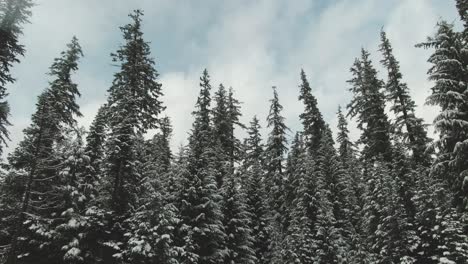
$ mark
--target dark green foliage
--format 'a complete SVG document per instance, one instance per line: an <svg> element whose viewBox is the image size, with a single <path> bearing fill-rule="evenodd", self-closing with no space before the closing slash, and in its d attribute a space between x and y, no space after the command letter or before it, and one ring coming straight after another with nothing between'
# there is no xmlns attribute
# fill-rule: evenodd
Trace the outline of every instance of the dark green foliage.
<svg viewBox="0 0 468 264"><path fill-rule="evenodd" d="M270 197L271 205L270 203L271 208L277 212L279 212L281 205L280 199L283 186L284 156L287 150L287 145L286 132L289 130L285 124L285 119L281 114L283 107L279 102L278 93L277 95L276 87L273 87L273 99L270 100L271 104L269 113L267 119L267 127L272 130L269 134L265 152L265 165L267 174L265 180L266 189L267 193Z"/></svg>
<svg viewBox="0 0 468 264"><path fill-rule="evenodd" d="M16 81L10 72L14 63L19 63L19 57L24 55L25 51L24 46L19 43L19 38L22 34L22 24L26 23L31 14L30 9L33 5L32 0L4 0L0 5L0 144L0 154L3 152L3 146L9 138L9 134L7 128L10 124L8 117L10 112L9 103L5 100L7 95L7 85Z"/></svg>
<svg viewBox="0 0 468 264"><path fill-rule="evenodd" d="M415 116L415 109L416 105L410 96L409 89L406 84L402 82L402 75L400 71L398 61L395 59L391 45L384 31L381 31L381 39L380 50L384 57L381 63L386 67L388 75L386 84L385 85L387 97L393 104L391 107L391 111L396 115L396 119L393 125L393 129L398 137L400 137L406 144L411 151L415 162L429 164L430 162L430 158L425 152L427 145L430 141L427 135L422 119Z"/></svg>
<svg viewBox="0 0 468 264"><path fill-rule="evenodd" d="M141 11L137 10L129 16L133 22L120 28L123 34L124 43L115 54L112 54L113 61L119 64L120 71L115 73L113 83L109 90L109 96L107 106L110 131L106 144L107 150L107 175L112 183L111 189L112 195L110 203L111 208L119 215L123 215L137 207L136 188L141 180L134 170L135 154L133 144L139 134L157 126L158 115L164 108L159 98L162 94L161 85L157 80L159 74L154 67L155 62L150 56L150 48L148 43L144 41L141 29Z"/></svg>
<svg viewBox="0 0 468 264"><path fill-rule="evenodd" d="M18 238L28 232L33 232L34 237L29 244L35 246L54 247L50 240L55 223L53 219L58 217L68 205L63 198L64 192L63 185L72 184L60 174L63 164L57 152L57 145L64 141L63 131L68 128L72 128L76 126L75 116L82 116L75 100L80 94L76 84L72 81L71 76L78 68L77 62L82 55L81 48L76 38L72 38L71 43L67 45L67 51L61 53L61 57L56 59L50 68L50 74L54 79L49 83L49 87L38 97L37 109L32 118L32 124L24 131L25 138L9 158L10 165L25 179L21 204L18 209L17 223L13 234L7 263L16 263L17 257L21 253L27 254L29 248ZM59 258L59 256L49 256L53 258ZM43 259L47 262L48 258Z"/></svg>
<svg viewBox="0 0 468 264"><path fill-rule="evenodd" d="M362 158L366 160L371 160L379 156L387 161L391 161L390 125L386 114L384 110L385 104L385 99L381 90L383 87L383 82L377 78L377 72L372 65L369 54L366 50L361 49L361 58L355 60L354 64L351 68L351 72L354 77L347 82L353 86L349 89L353 94L353 98L348 105L349 115L352 117L357 117L358 126L362 131L359 143L363 144Z"/></svg>
<svg viewBox="0 0 468 264"><path fill-rule="evenodd" d="M459 33L453 30L453 25L441 20L438 24L437 31L434 37L430 37L427 41L418 45L427 48L433 48L434 52L428 60L432 65L428 72L430 80L434 81L434 85L431 89L432 93L427 99L428 104L440 106L441 110L440 114L434 119L434 125L437 132L439 132L439 139L434 143L437 150L436 164L433 171L447 180L452 189L455 193L454 202L459 208L466 208L467 204L468 190L467 179L468 159L467 152L468 145L466 142L468 135L466 132L468 128L468 99L467 94L468 72L468 59L461 50L467 48Z"/></svg>
<svg viewBox="0 0 468 264"><path fill-rule="evenodd" d="M226 237L225 241L226 255L223 262L227 264L234 263L243 263L247 264L252 263L257 263L253 246L252 230L250 228L249 223L250 219L246 204L246 200L245 195L238 184L237 175L229 175L223 187L223 201L222 205L223 221Z"/></svg>
<svg viewBox="0 0 468 264"><path fill-rule="evenodd" d="M317 100L313 94L312 95L312 90L306 76L305 72L301 69L301 80L299 100L302 100L305 106L305 110L300 116L304 129L303 136L304 134L305 140L309 150L313 152L317 151L321 135L325 125L322 115L318 108L317 104Z"/></svg>
<svg viewBox="0 0 468 264"><path fill-rule="evenodd" d="M195 120L193 126L191 135L189 139L187 167L187 171L182 177L182 183L180 195L180 209L181 225L179 228L179 241L183 241L182 245L189 254L185 258L183 261L189 263L211 264L223 259L226 254L222 247L225 240L225 235L222 220L223 219L220 205L221 197L216 180L218 159L211 136L213 129L210 124L210 91L211 87L207 70L204 70L201 80L200 87L200 94L197 101L196 109L193 113Z"/></svg>

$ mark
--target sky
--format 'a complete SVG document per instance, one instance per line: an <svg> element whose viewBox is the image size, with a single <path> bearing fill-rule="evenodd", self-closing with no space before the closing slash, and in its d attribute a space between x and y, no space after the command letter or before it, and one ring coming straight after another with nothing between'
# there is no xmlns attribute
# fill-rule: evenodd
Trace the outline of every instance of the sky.
<svg viewBox="0 0 468 264"><path fill-rule="evenodd" d="M277 87L287 124L291 130L290 137L302 127L298 117L304 107L298 99L301 68L305 70L323 116L334 130L337 122L336 115L338 105L346 106L351 98L346 81L351 78L349 69L362 48L368 49L381 78L385 79L386 75L380 64L381 56L378 50L380 29L384 28L394 48L394 54L399 61L403 75L418 106L416 114L430 124L439 109L424 104L431 86L426 73L430 66L426 61L432 51L413 47L434 33L437 21L444 19L460 26L454 1L450 0L282 0L234 0L228 1L206 0L201 1L173 0L36 0L29 23L24 26L24 35L19 39L26 49L25 57L14 67L13 74L18 81L9 87L11 111L11 141L6 153L11 152L23 137L22 131L29 125L38 95L46 88L50 79L48 68L75 34L79 40L85 54L73 79L78 84L82 95L79 102L83 116L78 123L87 128L92 121L100 105L106 102L107 91L118 68L112 64L110 53L115 52L122 43L122 36L119 28L130 21L128 14L135 9L144 10L143 25L144 37L150 44L163 87L165 110L164 114L171 118L174 128L172 143L173 149L185 143L193 120L191 115L199 92L199 78L204 68L208 68L214 90L222 83L227 87L233 87L235 95L242 103L242 121L247 125L255 114L261 120L263 136L267 136L266 122L273 85ZM352 120L350 126L352 137L357 140L359 133ZM238 131L240 138L246 133Z"/></svg>

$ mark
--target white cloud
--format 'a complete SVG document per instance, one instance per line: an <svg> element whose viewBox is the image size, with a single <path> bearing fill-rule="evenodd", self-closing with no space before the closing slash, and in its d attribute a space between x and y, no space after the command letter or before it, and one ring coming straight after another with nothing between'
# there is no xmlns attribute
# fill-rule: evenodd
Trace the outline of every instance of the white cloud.
<svg viewBox="0 0 468 264"><path fill-rule="evenodd" d="M175 130L173 146L177 146L186 139L192 120L191 114L198 94L198 79L203 69L207 67L212 77L214 90L221 82L226 86L232 86L238 98L243 102L242 111L244 124L256 113L264 126L273 84L277 86L281 102L284 106L288 125L294 130L301 129L298 117L303 105L297 101L300 68L305 68L322 112L333 128L337 125L335 115L338 104L345 106L350 97L346 80L350 78L349 68L362 46L370 50L374 63L378 66L379 56L377 49L380 27L384 26L391 40L405 78L419 107L418 112L430 124L436 110L423 105L430 86L425 73L428 67L426 61L429 51L415 49L413 45L432 33L439 16L446 16L449 21L456 18L454 7L427 0L376 1L370 0L343 0L330 2L310 1L230 1L182 2L165 0L153 1L146 0L135 2L119 0L105 0L101 1L41 0L33 10L32 24L25 26L23 41L27 48L27 53L21 64L14 69L19 82L11 88L10 102L13 108L12 118L13 147L20 139L19 133L27 124L34 107L36 97L47 84L45 73L52 60L74 33L80 38L86 57L82 60L81 69L76 78L84 95L80 101L85 116L79 121L86 126L91 122L100 104L104 102L106 91L112 80L112 73L116 70L111 64L109 53L114 51L122 41L118 27L128 22L126 14L134 8L145 9L144 29L147 40L151 41L165 95L163 99L167 107L166 113L171 117ZM357 138L359 131L352 127L352 137Z"/></svg>

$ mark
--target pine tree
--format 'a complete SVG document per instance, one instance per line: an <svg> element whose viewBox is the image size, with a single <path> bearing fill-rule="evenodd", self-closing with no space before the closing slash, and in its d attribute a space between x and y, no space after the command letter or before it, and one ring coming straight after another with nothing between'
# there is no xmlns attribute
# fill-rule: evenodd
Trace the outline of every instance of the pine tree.
<svg viewBox="0 0 468 264"><path fill-rule="evenodd" d="M206 68L200 80L200 94L197 100L196 109L193 113L195 118L189 141L189 154L187 162L187 171L182 177L182 188L180 194L180 208L181 224L179 228L179 235L178 240L182 241L182 245L187 253L184 256L183 263L211 264L224 259L225 253L222 248L225 238L222 222L222 214L220 206L221 196L216 181L216 177L218 173L217 162L217 157L212 139L212 128L210 124L210 105L211 101L210 94L211 86L209 76Z"/></svg>
<svg viewBox="0 0 468 264"><path fill-rule="evenodd" d="M252 247L254 251L258 263L263 264L270 263L270 240L271 232L269 224L269 211L267 201L267 195L265 191L264 174L259 160L253 160L251 165L247 171L247 181L245 185L247 209L250 214L250 228L252 231L253 243Z"/></svg>
<svg viewBox="0 0 468 264"><path fill-rule="evenodd" d="M228 117L227 92L223 84L220 84L218 89L214 95L214 100L216 104L212 111L213 115L212 122L213 120L213 132L214 136L220 145L222 151L226 159L229 159L230 137L229 139L230 127Z"/></svg>
<svg viewBox="0 0 468 264"><path fill-rule="evenodd" d="M383 85L382 81L377 78L377 72L372 65L369 54L366 50L362 49L361 54L361 59L356 59L351 69L353 75L352 79L347 82L353 86L349 89L353 93L353 97L348 106L349 114L352 118L357 116L358 126L362 131L359 141L363 146L362 155L364 160L370 160L380 156L387 161L391 161L391 145L389 132L390 126L387 116L384 111L385 103L385 98L381 91Z"/></svg>
<svg viewBox="0 0 468 264"><path fill-rule="evenodd" d="M283 263L313 263L316 259L316 254L317 246L315 233L315 229L317 218L318 207L319 205L317 193L318 188L318 182L314 160L311 158L310 153L307 152L302 141L298 141L297 149L301 149L297 167L294 178L298 187L295 196L290 212L291 221L287 228L283 242L284 248L282 254L282 259Z"/></svg>
<svg viewBox="0 0 468 264"><path fill-rule="evenodd" d="M5 0L0 7L0 144L0 155L4 149L2 145L6 145L6 141L9 140L9 134L7 128L10 124L8 118L10 110L8 102L6 101L7 91L7 85L14 82L15 80L10 73L12 65L19 62L19 56L23 56L25 52L25 49L23 45L19 43L19 38L22 34L22 24L27 23L31 13L30 9L33 5L32 0Z"/></svg>
<svg viewBox="0 0 468 264"><path fill-rule="evenodd" d="M342 112L341 107L342 106L339 106L337 114L338 119L338 123L337 128L338 128L337 141L339 145L338 151L340 157L343 162L351 156L355 154L354 143L350 140L349 136L348 123L345 117Z"/></svg>
<svg viewBox="0 0 468 264"><path fill-rule="evenodd" d="M400 262L404 259L408 259L412 245L412 240L414 236L411 231L411 228L403 208L401 200L397 193L398 192L395 181L386 167L388 165L378 162L375 167L369 169L368 187L366 193L366 200L364 208L365 229L368 245L368 249L374 258L374 263L396 263Z"/></svg>
<svg viewBox="0 0 468 264"><path fill-rule="evenodd" d="M357 152L353 143L350 141L349 136L348 123L339 106L338 113L338 130L337 137L339 158L341 162L341 166L347 175L348 201L350 221L355 231L354 237L348 241L351 245L352 249L351 250L354 256L350 256L350 260L352 263L352 259L356 260L364 261L365 256L360 256L360 254L364 253L362 237L363 231L362 232L363 223L362 210L364 206L365 184L362 171L362 166L356 156Z"/></svg>
<svg viewBox="0 0 468 264"><path fill-rule="evenodd" d="M279 213L281 203L280 199L283 186L284 156L287 150L287 144L286 133L288 129L284 122L284 118L281 114L283 107L279 102L278 93L277 95L276 87L273 87L273 99L270 100L271 104L269 113L267 117L268 128L271 128L268 139L265 152L265 164L267 172L265 182L268 194L271 198L271 208Z"/></svg>
<svg viewBox="0 0 468 264"><path fill-rule="evenodd" d="M454 210L451 205L453 197L450 193L447 193L447 186L439 179L434 178L430 176L426 169L422 170L415 171L418 174L417 183L418 188L413 199L417 209L415 217L417 228L418 243L414 251L414 263L420 264L445 263L463 263L467 261L468 245L468 240L465 234L466 220L464 221L459 213Z"/></svg>
<svg viewBox="0 0 468 264"><path fill-rule="evenodd" d="M396 118L393 128L398 136L402 138L412 152L415 162L428 165L430 158L425 152L427 145L430 141L425 130L422 119L415 116L415 111L416 105L410 96L409 89L406 84L402 82L402 76L398 62L394 57L392 48L389 40L384 31L381 31L381 40L380 49L384 58L380 61L386 68L388 73L387 82L385 85L387 96L393 103L391 110L395 114Z"/></svg>
<svg viewBox="0 0 468 264"><path fill-rule="evenodd" d="M107 106L105 105L100 107L89 129L89 131L86 137L86 143L85 152L89 159L90 166L87 167L85 184L83 184L83 192L90 197L91 200L95 200L98 194L92 192L96 191L95 185L96 187L102 178L103 162L105 158L105 154L104 149L107 130L107 123L106 116Z"/></svg>
<svg viewBox="0 0 468 264"><path fill-rule="evenodd" d="M262 138L260 132L261 126L260 126L258 118L254 116L247 130L248 137L244 141L245 154L244 155L244 161L243 165L244 169L248 169L254 164L258 162L262 165L264 164L264 146L262 142Z"/></svg>
<svg viewBox="0 0 468 264"><path fill-rule="evenodd" d="M62 131L67 126L73 127L76 123L75 116L82 116L75 101L76 97L80 95L76 84L72 81L71 76L78 68L77 62L82 55L81 48L76 38L72 38L71 43L67 45L67 51L61 53L61 57L56 59L50 68L50 74L54 79L49 83L49 87L39 96L36 113L32 117L32 124L24 132L25 138L9 158L9 162L13 168L24 173L26 179L22 199L17 218L17 224L11 242L7 263L16 263L19 250L23 251L23 247L20 243L19 237L24 235L27 230L34 230L39 237L39 244L41 239L48 238L51 234L46 231L48 222L56 216L63 207L63 200L61 194L56 188L60 183L60 178L58 174L59 162L54 152L54 144L63 140ZM46 241L44 246L48 245L50 241ZM37 228L31 229L31 225Z"/></svg>
<svg viewBox="0 0 468 264"><path fill-rule="evenodd" d="M160 120L160 124L159 126L160 132L154 135L152 139L147 142L149 155L149 160L150 159L155 172L160 177L164 174L168 172L170 168L173 155L170 146L170 141L172 134L173 129L170 120L170 118L166 116Z"/></svg>
<svg viewBox="0 0 468 264"><path fill-rule="evenodd" d="M242 115L240 111L240 101L235 98L234 95L233 89L231 86L228 91L227 103L228 113L227 117L229 126L228 134L228 138L230 143L229 145L228 152L230 159L230 164L231 168L234 168L234 163L240 160L239 156L241 151L241 142L235 136L235 130L236 126L240 128L245 128L244 124L241 123L239 119Z"/></svg>
<svg viewBox="0 0 468 264"><path fill-rule="evenodd" d="M257 263L253 246L253 242L252 231L249 224L250 219L246 204L246 199L244 194L240 187L237 179L238 175L229 175L223 187L223 201L222 210L224 218L223 219L226 237L225 243L226 251L226 256L224 259L224 263L228 264L233 263Z"/></svg>
<svg viewBox="0 0 468 264"><path fill-rule="evenodd" d="M312 93L312 90L308 81L307 80L304 70L301 70L301 80L299 100L302 100L305 106L305 110L300 116L304 128L304 132L303 132L308 149L313 152L317 150L319 145L320 137L325 125L322 115L317 105L317 101L315 97Z"/></svg>
<svg viewBox="0 0 468 264"><path fill-rule="evenodd" d="M331 222L334 228L333 231L336 238L332 243L337 250L336 254L338 259L347 260L347 254L354 254L350 250L350 242L356 234L352 224L353 216L353 210L356 206L357 200L351 186L351 178L344 170L334 147L334 143L330 129L327 124L323 130L317 154L317 170L323 184L323 191L322 195L327 195L321 199L325 199L324 203L330 203L332 218L336 222Z"/></svg>
<svg viewBox="0 0 468 264"><path fill-rule="evenodd" d="M136 189L140 179L135 173L133 164L135 160L133 144L138 134L143 134L147 129L156 128L159 114L164 108L160 100L161 93L161 85L157 80L159 75L154 66L155 62L150 56L150 44L144 41L141 29L141 18L143 14L139 9L130 15L132 22L121 28L125 42L116 53L112 55L113 61L119 63L120 71L115 73L113 83L109 90L108 107L110 132L107 141L107 171L109 179L112 183L111 190L111 208L120 216L124 215L137 205Z"/></svg>
<svg viewBox="0 0 468 264"><path fill-rule="evenodd" d="M297 194L297 190L301 187L299 185L300 183L297 178L299 174L297 172L302 164L299 163L304 161L301 158L306 150L303 136L301 132L297 132L291 144L291 148L287 158L286 165L286 170L283 191L281 198L282 203L281 206L282 206L281 210L283 213L281 217L281 220L284 230L287 230L291 219L291 210Z"/></svg>
<svg viewBox="0 0 468 264"><path fill-rule="evenodd" d="M454 204L460 208L466 208L468 201L468 176L467 135L464 131L468 130L468 99L467 95L468 71L468 60L462 56L463 42L460 34L454 31L452 25L442 20L438 25L438 30L434 37L429 38L426 42L418 45L419 47L434 48L434 52L430 57L428 61L433 65L428 72L430 80L434 81L435 85L431 88L432 94L428 97L426 102L431 105L436 105L440 107L441 111L434 121L434 125L437 132L439 132L439 139L434 143L438 151L434 168L434 172L443 177L447 180L452 190L456 193L454 197Z"/></svg>

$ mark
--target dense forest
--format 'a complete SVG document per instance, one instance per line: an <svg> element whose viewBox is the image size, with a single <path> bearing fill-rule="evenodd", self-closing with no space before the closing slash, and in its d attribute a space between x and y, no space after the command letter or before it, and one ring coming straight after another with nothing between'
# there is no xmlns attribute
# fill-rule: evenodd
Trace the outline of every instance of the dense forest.
<svg viewBox="0 0 468 264"><path fill-rule="evenodd" d="M149 45L141 28L143 12L138 9L129 15L128 24L120 27L122 35L121 46L111 54L111 61L118 66L108 90L107 102L102 105L89 129L82 128L75 119L82 115L77 101L81 89L73 80L83 53L77 38L73 38L49 67L48 86L37 98L36 109L20 143L2 162L0 177L0 263L12 264L105 263L165 264L342 263L433 263L460 264L468 262L468 0L456 0L449 3L456 5L463 28L457 31L452 24L442 20L435 27L434 35L414 47L430 50L428 77L432 85L426 103L439 107L440 111L433 122L438 138L429 137L425 121L414 114L416 106L392 49L391 41L382 29L380 36L380 61L372 62L368 50L357 51L355 61L350 63L349 81L344 85L353 93L348 105L337 108L338 126L336 139L321 112L305 71L298 69L299 101L304 106L300 118L303 126L288 143L290 130L286 125L276 87L272 87L269 113L266 121L254 116L248 125L239 121L243 111L234 90L221 84L215 88L206 69L201 72L198 97L192 114L194 121L186 144L175 153L170 147L172 129L170 117L162 116L165 106L161 98L164 92ZM31 15L32 0L0 0L0 142L3 153L9 140L9 111L7 87L16 81L11 71L26 53L20 41L23 26ZM355 143L349 137L348 120L353 119L362 133ZM378 63L385 69L385 80L379 79L376 68ZM159 131L152 137L146 136L150 128ZM263 121L269 133L261 136ZM240 130L246 131L246 139L238 138Z"/></svg>

